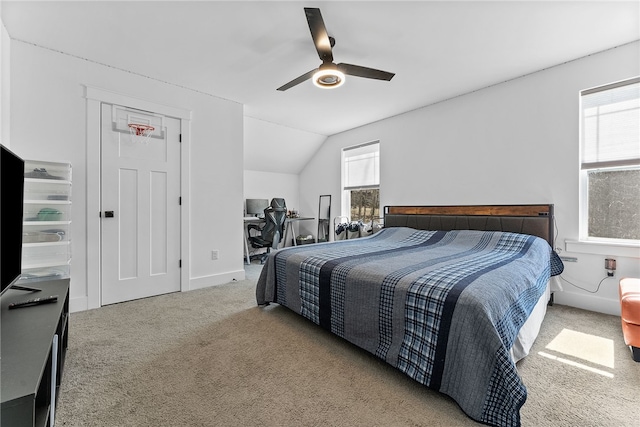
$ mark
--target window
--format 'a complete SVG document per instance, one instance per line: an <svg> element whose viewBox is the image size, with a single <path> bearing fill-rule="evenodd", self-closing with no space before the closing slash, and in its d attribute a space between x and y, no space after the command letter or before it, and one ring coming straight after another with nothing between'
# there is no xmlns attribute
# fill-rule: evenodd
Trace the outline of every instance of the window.
<svg viewBox="0 0 640 427"><path fill-rule="evenodd" d="M347 216L353 221L371 222L380 218L379 181L380 158L379 153L379 143L377 141L343 149L343 215Z"/></svg>
<svg viewBox="0 0 640 427"><path fill-rule="evenodd" d="M588 90L581 91L581 240L606 240L617 239L629 241L640 241L640 77Z"/></svg>

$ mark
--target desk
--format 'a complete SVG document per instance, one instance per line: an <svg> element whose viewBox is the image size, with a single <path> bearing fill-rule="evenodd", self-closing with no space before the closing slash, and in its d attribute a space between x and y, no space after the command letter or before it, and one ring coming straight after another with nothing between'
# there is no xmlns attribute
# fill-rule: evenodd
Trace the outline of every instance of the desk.
<svg viewBox="0 0 640 427"><path fill-rule="evenodd" d="M287 237L290 233L293 238L293 245L297 247L297 243L295 238L296 234L294 224L300 221L311 220L315 220L315 217L299 217L295 218L286 218L285 223L285 227L284 236L282 236L281 240L283 248L287 243ZM264 219L256 217L244 217L243 220L244 242L245 260L247 264L250 264L250 259L248 245L248 240L249 236L248 234L247 225L252 223L255 224L259 224L264 223Z"/></svg>
<svg viewBox="0 0 640 427"><path fill-rule="evenodd" d="M312 217L298 217L296 218L287 218L285 225L285 230L284 235L282 241L285 242L284 245L285 247L287 241L286 239L289 234L291 234L293 238L293 245L297 247L296 237L296 233L294 227L294 223L301 221L312 220L316 219Z"/></svg>

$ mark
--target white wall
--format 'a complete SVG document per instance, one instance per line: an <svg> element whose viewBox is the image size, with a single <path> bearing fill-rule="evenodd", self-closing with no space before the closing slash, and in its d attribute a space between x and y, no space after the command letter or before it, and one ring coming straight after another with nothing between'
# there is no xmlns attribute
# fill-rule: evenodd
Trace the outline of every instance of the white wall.
<svg viewBox="0 0 640 427"><path fill-rule="evenodd" d="M11 42L3 22L0 21L0 140L4 146L10 147L10 87L10 48Z"/></svg>
<svg viewBox="0 0 640 427"><path fill-rule="evenodd" d="M321 135L245 116L244 121L244 169L253 170L297 175L326 139L326 135Z"/></svg>
<svg viewBox="0 0 640 427"><path fill-rule="evenodd" d="M507 82L329 137L327 141L300 174L301 206L316 204L319 194L332 194L332 217L340 214L340 153L342 148L364 142L379 139L381 144L381 205L505 204L554 203L558 233L555 245L563 250L565 239L578 239L579 90L639 75L640 71L640 43L636 42L548 69ZM619 265L616 278L606 280L598 292L591 294L563 282L564 291L556 295L556 302L618 315L617 279L623 276L640 276L640 263L637 258L616 256ZM567 253L561 254L578 257L578 263L567 263L563 277L584 288L595 290L598 283L605 276L604 259L611 249L607 247L601 254Z"/></svg>
<svg viewBox="0 0 640 427"><path fill-rule="evenodd" d="M243 128L242 105L35 46L17 41L11 41L11 133L12 149L24 158L50 161L71 162L73 166L73 198L71 234L72 240L71 310L87 309L87 286L97 286L95 282L87 283L87 220L93 220L97 212L87 212L87 194L95 194L98 188L87 188L87 164L96 164L96 159L87 159L87 101L84 95L85 85L95 87L160 104L191 111L189 170L187 174L190 187L189 204L189 281L183 288L188 289L228 282L232 278L243 279L242 251L243 169ZM212 262L210 254L213 249L219 250L219 259Z"/></svg>
<svg viewBox="0 0 640 427"><path fill-rule="evenodd" d="M288 210L299 209L299 179L297 174L266 172L250 170L244 170L244 199L254 198L261 199L284 198L287 206ZM308 212L300 212L306 215Z"/></svg>

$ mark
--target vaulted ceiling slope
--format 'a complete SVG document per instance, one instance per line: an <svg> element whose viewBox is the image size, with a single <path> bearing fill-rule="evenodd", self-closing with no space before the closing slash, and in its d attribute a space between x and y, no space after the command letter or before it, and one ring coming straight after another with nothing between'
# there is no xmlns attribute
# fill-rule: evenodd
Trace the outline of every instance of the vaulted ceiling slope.
<svg viewBox="0 0 640 427"><path fill-rule="evenodd" d="M244 104L245 117L255 120L249 126L270 128L274 131L280 126L299 131L317 146L318 136L327 136L496 84L640 39L639 1L539 1L327 1L323 2L273 1L77 1L63 2L3 1L1 11L3 21L11 39L26 42L172 84ZM350 77L342 87L334 90L317 89L310 80L284 92L275 90L292 79L317 67L320 63L305 16L304 7L320 7L329 35L336 39L333 55L336 61L362 65L397 73L391 82Z"/></svg>

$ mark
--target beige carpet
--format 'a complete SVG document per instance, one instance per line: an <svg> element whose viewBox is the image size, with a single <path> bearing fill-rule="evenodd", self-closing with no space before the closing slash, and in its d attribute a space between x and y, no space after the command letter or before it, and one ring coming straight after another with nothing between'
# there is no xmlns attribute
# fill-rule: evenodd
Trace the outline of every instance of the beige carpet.
<svg viewBox="0 0 640 427"><path fill-rule="evenodd" d="M70 315L70 339L56 420L56 426L463 426L480 425L467 417L452 399L425 388L379 360L276 304L264 309L256 307L254 298L255 282L260 266L252 265L248 271L248 280L190 292L172 294L114 305ZM556 305L550 308L540 335L530 356L519 364L519 370L528 389L528 399L521 412L524 426L637 426L640 418L640 364L633 362L621 338L619 318Z"/></svg>

